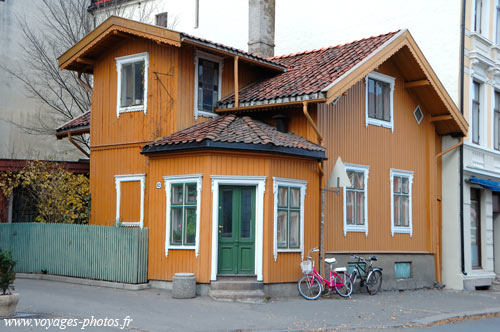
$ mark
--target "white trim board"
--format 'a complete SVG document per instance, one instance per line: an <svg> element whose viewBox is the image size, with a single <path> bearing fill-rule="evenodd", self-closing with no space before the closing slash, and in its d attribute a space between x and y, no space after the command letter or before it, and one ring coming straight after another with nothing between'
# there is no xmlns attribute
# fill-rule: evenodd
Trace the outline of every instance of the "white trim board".
<svg viewBox="0 0 500 332"><path fill-rule="evenodd" d="M211 281L217 281L218 257L218 221L219 211L218 207L219 203L219 185L237 185L256 186L255 217L255 273L257 276L257 281L263 281L263 233L264 211L264 198L266 182L266 176L225 176L211 175L212 189L212 248L211 273Z"/></svg>
<svg viewBox="0 0 500 332"><path fill-rule="evenodd" d="M130 227L133 226L137 226L143 229L144 219L144 208L145 186L145 174L131 174L127 175L115 175L116 200L116 221L117 223L120 219L121 192L121 182L140 182L140 188L141 192L140 197L140 220L136 222L121 222L122 225Z"/></svg>

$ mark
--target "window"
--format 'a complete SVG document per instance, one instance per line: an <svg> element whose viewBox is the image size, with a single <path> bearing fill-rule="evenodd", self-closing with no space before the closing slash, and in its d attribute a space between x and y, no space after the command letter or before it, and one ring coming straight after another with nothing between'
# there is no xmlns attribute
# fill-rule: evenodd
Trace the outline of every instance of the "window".
<svg viewBox="0 0 500 332"><path fill-rule="evenodd" d="M473 89L472 112L472 142L478 144L479 144L480 138L480 133L479 135L480 127L480 83L473 81Z"/></svg>
<svg viewBox="0 0 500 332"><path fill-rule="evenodd" d="M199 115L211 117L217 116L214 112L214 108L221 95L221 81L223 65L222 59L213 55L197 51L195 58L195 117L196 119Z"/></svg>
<svg viewBox="0 0 500 332"><path fill-rule="evenodd" d="M180 176L164 176L167 204L166 215L166 226L167 232L165 248L165 255L168 256L168 251L172 249L195 249L195 257L198 257L199 241L201 182L201 175L184 175Z"/></svg>
<svg viewBox="0 0 500 332"><path fill-rule="evenodd" d="M303 257L304 225L304 203L306 187L306 181L289 179L274 178L274 227L275 231L274 242L274 256L276 261L278 252L301 252Z"/></svg>
<svg viewBox="0 0 500 332"><path fill-rule="evenodd" d="M145 179L145 174L137 174L135 175L115 175L116 197L116 222L124 226L134 226L143 227L144 215L144 201Z"/></svg>
<svg viewBox="0 0 500 332"><path fill-rule="evenodd" d="M380 126L393 130L393 95L395 80L394 78L375 72L371 72L366 78L366 106L365 104L366 112L365 117L366 127L369 124Z"/></svg>
<svg viewBox="0 0 500 332"><path fill-rule="evenodd" d="M497 0L496 7L496 44L499 44L500 42L500 0Z"/></svg>
<svg viewBox="0 0 500 332"><path fill-rule="evenodd" d="M418 124L420 124L424 116L422 111L419 105L418 105L414 111L414 116Z"/></svg>
<svg viewBox="0 0 500 332"><path fill-rule="evenodd" d="M494 93L494 134L493 138L494 142L494 149L499 150L500 150L500 92L496 91Z"/></svg>
<svg viewBox="0 0 500 332"><path fill-rule="evenodd" d="M483 1L481 0L477 0L475 1L474 16L474 31L478 33L482 33L482 13Z"/></svg>
<svg viewBox="0 0 500 332"><path fill-rule="evenodd" d="M391 169L391 222L391 228L392 236L396 233L408 233L412 237L412 194L413 172L400 170Z"/></svg>
<svg viewBox="0 0 500 332"><path fill-rule="evenodd" d="M470 197L470 229L471 258L471 264L473 269L481 269L481 204L481 193L480 189L475 188L471 188Z"/></svg>
<svg viewBox="0 0 500 332"><path fill-rule="evenodd" d="M168 27L168 12L164 12L156 15L156 25L164 27Z"/></svg>
<svg viewBox="0 0 500 332"><path fill-rule="evenodd" d="M363 232L367 237L368 233L368 221L367 198L367 187L369 170L368 166L345 164L347 174L351 183L351 187L343 187L343 210L344 236L346 236L348 232Z"/></svg>
<svg viewBox="0 0 500 332"><path fill-rule="evenodd" d="M406 279L411 278L411 262L396 262L395 264L394 262L395 272L395 278L398 279Z"/></svg>
<svg viewBox="0 0 500 332"><path fill-rule="evenodd" d="M147 91L148 69L149 64L148 57L148 52L134 55L116 58L117 71L118 75L117 94L117 117L119 117L120 113L136 111L143 111L146 115L147 107Z"/></svg>

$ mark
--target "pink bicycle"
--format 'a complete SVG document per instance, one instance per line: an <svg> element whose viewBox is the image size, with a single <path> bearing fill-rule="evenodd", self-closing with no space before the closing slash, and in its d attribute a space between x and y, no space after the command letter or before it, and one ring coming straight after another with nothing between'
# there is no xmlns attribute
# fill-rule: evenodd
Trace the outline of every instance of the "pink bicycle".
<svg viewBox="0 0 500 332"><path fill-rule="evenodd" d="M321 295L323 291L330 293L334 289L341 297L349 297L351 294L353 289L353 285L350 277L345 267L341 267L333 269L332 267L336 262L336 258L328 258L324 260L329 266L329 278L328 280L324 278L316 271L312 257L307 255L306 260L301 262L302 271L304 275L298 282L298 290L300 295L309 300L315 300ZM312 252L318 252L319 248L314 248L308 253L311 255Z"/></svg>

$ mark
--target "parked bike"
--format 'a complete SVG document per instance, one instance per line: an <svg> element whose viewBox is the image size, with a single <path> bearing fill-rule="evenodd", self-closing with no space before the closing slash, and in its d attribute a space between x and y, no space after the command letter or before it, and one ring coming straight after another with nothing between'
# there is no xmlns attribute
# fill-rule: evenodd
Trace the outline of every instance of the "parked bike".
<svg viewBox="0 0 500 332"><path fill-rule="evenodd" d="M301 268L304 275L298 282L298 290L300 295L309 300L315 300L324 292L330 293L334 289L341 297L348 297L351 295L353 288L353 284L351 278L347 272L347 268L341 267L333 269L333 265L337 262L335 258L328 258L324 260L330 266L329 279L325 279L316 271L312 257L307 256L305 260L301 262ZM314 248L308 253L310 255L314 252L319 252L319 248Z"/></svg>
<svg viewBox="0 0 500 332"><path fill-rule="evenodd" d="M382 273L383 269L378 267L373 267L372 261L376 261L379 259L375 256L365 258L354 255L351 257L357 260L355 267L351 275L351 280L354 285L357 277L359 276L360 280L360 287L366 286L367 291L370 295L374 295L380 290L382 283Z"/></svg>

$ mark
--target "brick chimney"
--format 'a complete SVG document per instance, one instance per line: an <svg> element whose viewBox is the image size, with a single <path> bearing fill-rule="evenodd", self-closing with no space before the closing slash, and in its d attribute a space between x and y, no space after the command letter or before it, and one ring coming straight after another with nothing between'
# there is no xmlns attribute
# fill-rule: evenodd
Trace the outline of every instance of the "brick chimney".
<svg viewBox="0 0 500 332"><path fill-rule="evenodd" d="M274 56L275 23L275 0L249 0L249 30L248 51L266 58Z"/></svg>

